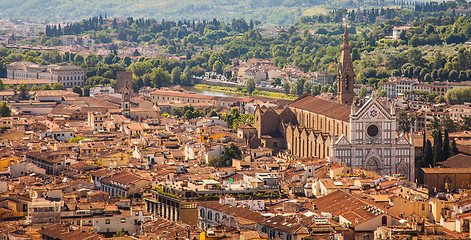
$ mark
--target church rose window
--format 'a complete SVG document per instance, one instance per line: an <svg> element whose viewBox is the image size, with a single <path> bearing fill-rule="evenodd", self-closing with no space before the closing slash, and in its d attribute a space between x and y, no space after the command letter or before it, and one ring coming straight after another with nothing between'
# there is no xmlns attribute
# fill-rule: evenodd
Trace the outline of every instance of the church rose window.
<svg viewBox="0 0 471 240"><path fill-rule="evenodd" d="M367 128L367 133L369 137L375 137L379 134L379 130L378 126L377 126L373 124L371 126L370 124Z"/></svg>

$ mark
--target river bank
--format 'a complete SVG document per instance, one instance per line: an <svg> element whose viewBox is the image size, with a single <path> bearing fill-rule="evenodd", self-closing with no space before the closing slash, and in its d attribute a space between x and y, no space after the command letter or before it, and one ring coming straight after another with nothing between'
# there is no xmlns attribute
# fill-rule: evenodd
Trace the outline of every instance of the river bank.
<svg viewBox="0 0 471 240"><path fill-rule="evenodd" d="M202 84L197 84L193 86L193 88L198 90L209 91L217 92L230 93L230 95L235 96L258 96L272 98L281 99L292 100L296 99L296 97L282 93L274 92L263 91L255 90L251 95L245 92L244 91L243 93L244 89L233 87L228 87L214 86ZM206 95L210 95L208 94L203 94Z"/></svg>

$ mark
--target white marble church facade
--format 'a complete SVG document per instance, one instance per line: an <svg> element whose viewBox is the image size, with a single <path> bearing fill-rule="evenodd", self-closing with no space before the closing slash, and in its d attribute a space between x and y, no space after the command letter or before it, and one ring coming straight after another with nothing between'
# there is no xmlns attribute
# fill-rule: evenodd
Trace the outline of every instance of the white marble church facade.
<svg viewBox="0 0 471 240"><path fill-rule="evenodd" d="M331 149L330 160L334 162L340 162L352 168L359 168L377 172L382 175L388 175L401 174L410 180L414 180L414 170L415 168L413 138L397 132L396 116L393 108L389 111L375 98L370 98L357 112L352 106L352 112L350 116L350 140L343 135L337 140L333 139Z"/></svg>

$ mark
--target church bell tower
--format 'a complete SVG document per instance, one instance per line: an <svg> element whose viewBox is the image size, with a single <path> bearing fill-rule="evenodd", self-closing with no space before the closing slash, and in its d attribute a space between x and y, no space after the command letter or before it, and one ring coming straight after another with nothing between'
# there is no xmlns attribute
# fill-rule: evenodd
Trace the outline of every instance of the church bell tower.
<svg viewBox="0 0 471 240"><path fill-rule="evenodd" d="M354 85L354 76L353 67L350 50L352 49L349 43L348 30L346 25L343 41L342 50L340 58L338 73L337 92L337 102L343 104L351 105L353 102L353 97L354 93L353 89Z"/></svg>
<svg viewBox="0 0 471 240"><path fill-rule="evenodd" d="M126 84L124 88L121 89L122 97L122 104L121 108L122 110L122 114L127 117L131 116L130 115L131 107L131 90L128 86L128 84Z"/></svg>

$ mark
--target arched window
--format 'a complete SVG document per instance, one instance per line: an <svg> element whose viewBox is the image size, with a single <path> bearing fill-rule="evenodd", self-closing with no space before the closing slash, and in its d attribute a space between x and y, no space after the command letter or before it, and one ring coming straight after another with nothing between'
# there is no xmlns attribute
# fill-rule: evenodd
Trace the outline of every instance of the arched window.
<svg viewBox="0 0 471 240"><path fill-rule="evenodd" d="M204 209L200 209L200 216L201 218L205 218L205 213Z"/></svg>
<svg viewBox="0 0 471 240"><path fill-rule="evenodd" d="M208 213L208 219L211 220L212 220L212 211L209 210Z"/></svg>
<svg viewBox="0 0 471 240"><path fill-rule="evenodd" d="M387 225L387 216L383 216L382 219L382 225L385 226Z"/></svg>

